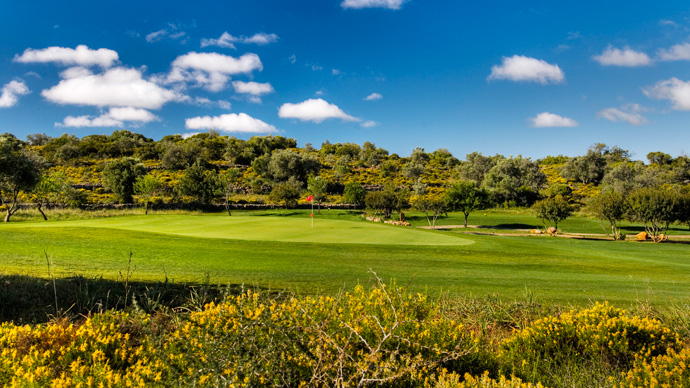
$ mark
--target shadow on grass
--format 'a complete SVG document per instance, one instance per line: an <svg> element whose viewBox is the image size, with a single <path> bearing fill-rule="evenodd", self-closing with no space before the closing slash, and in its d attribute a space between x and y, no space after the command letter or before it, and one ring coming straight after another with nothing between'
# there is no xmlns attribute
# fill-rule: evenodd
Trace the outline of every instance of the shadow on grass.
<svg viewBox="0 0 690 388"><path fill-rule="evenodd" d="M490 225L480 225L476 228L487 229L538 229L544 226L533 225L518 223L502 223L504 224Z"/></svg>
<svg viewBox="0 0 690 388"><path fill-rule="evenodd" d="M56 317L67 317L71 319L108 310L119 310L135 308L148 313L152 313L163 310L198 310L210 302L219 302L229 296L240 294L245 288L241 285L233 284L229 285L197 284L175 284L167 281L159 282L128 282L78 276L56 279L53 286L53 280L19 275L0 276L0 322L12 321L16 324L37 323L46 322Z"/></svg>

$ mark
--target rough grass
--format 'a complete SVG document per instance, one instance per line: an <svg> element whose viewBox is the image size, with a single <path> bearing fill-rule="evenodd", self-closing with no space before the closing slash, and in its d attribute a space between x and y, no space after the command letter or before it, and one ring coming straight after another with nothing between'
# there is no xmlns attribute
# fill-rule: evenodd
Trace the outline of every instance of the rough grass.
<svg viewBox="0 0 690 388"><path fill-rule="evenodd" d="M494 296L511 301L529 294L546 303L585 305L594 299L629 304L638 301L656 303L685 303L690 282L689 245L564 239L547 237L513 237L473 235L434 231L417 231L404 228L342 220L359 218L348 213L323 211L315 223L315 229L331 221L339 228L321 236L306 234L299 237L295 229L311 231L307 212L272 213L259 211L256 216L190 215L143 217L118 217L94 220L47 222L24 222L0 226L3 248L0 252L3 273L48 277L44 249L53 261L53 273L60 277L79 275L118 279L126 269L129 252L133 252L133 280L150 281L200 282L208 277L216 284L248 284L282 290L287 288L302 293L334 292L369 280L368 268L374 269L385 281L394 279L400 284L410 284L410 290L455 296ZM468 245L428 245L429 241L474 242ZM409 238L424 238L427 244L409 244ZM298 238L314 238L311 242L289 241ZM352 235L360 235L363 243L356 243ZM257 239L260 232L273 240ZM504 215L504 223L516 223L509 217ZM372 232L381 233L378 238L372 238ZM214 238L203 238L208 234L216 234Z"/></svg>

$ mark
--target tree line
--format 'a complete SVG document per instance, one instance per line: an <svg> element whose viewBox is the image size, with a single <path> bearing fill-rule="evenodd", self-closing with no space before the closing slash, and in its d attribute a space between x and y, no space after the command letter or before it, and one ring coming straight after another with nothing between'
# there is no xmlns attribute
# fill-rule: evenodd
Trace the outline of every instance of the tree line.
<svg viewBox="0 0 690 388"><path fill-rule="evenodd" d="M6 222L18 210L20 203L33 203L46 219L44 209L55 204L78 207L90 203L141 203L148 210L153 203L223 204L230 215L233 204L239 202L272 203L291 207L306 195L312 195L317 205L326 201L345 203L371 210L375 215L387 218L410 207L427 215L430 225L449 211L463 212L466 222L471 212L488 207L534 207L535 214L546 222L557 224L576 209L585 208L610 224L611 236L620 239L619 221L627 219L650 225L649 234L656 236L671 222L688 222L686 203L690 190L690 158L684 155L674 158L664 152L650 152L646 162L632 160L628 150L596 143L580 156L551 156L537 160L522 156L484 155L474 151L460 160L444 149L429 152L416 147L409 156L396 155L369 142L362 144L324 142L318 150L309 143L299 148L295 139L278 136L256 136L246 140L221 135L212 131L185 138L179 135L166 136L157 141L127 130L118 130L109 135L91 135L80 138L67 134L55 138L42 134L29 135L25 142L8 133L0 135L0 194ZM613 209L611 203L619 204L622 209Z"/></svg>

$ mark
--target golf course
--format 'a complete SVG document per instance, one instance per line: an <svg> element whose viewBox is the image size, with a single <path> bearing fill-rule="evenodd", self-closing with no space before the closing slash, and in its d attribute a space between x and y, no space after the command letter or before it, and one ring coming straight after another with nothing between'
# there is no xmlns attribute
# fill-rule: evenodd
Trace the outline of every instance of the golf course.
<svg viewBox="0 0 690 388"><path fill-rule="evenodd" d="M690 284L687 244L682 242L660 243L520 235L505 235L505 225L528 227L538 223L528 215L495 212L475 217L481 228L430 230L366 222L354 212L337 211L315 214L313 228L308 211L237 212L230 217L223 214L163 214L118 216L102 218L50 221L24 221L1 225L4 249L0 253L4 273L48 278L48 260L52 266L50 276L63 277L78 276L116 279L128 270L133 280L184 283L244 284L277 290L290 290L302 294L333 293L372 281L372 270L385 281L405 285L412 291L438 295L477 297L492 295L507 300L517 300L529 295L543 303L585 305L593 301L669 303L686 299ZM598 221L574 217L563 224L564 230L601 233ZM463 215L450 214L441 224L456 225ZM423 217L412 215L413 225L427 224ZM688 233L679 228L671 231L676 234Z"/></svg>

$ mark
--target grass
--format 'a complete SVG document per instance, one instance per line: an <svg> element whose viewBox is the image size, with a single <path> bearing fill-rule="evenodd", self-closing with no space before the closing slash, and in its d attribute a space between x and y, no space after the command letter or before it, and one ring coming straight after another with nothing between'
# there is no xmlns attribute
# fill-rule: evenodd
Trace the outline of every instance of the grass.
<svg viewBox="0 0 690 388"><path fill-rule="evenodd" d="M680 243L662 244L534 237L485 236L449 231L429 231L358 222L356 214L340 211L322 211L312 232L306 212L234 212L232 218L225 215L184 215L128 216L89 220L46 222L20 222L0 226L2 273L48 277L44 249L52 259L52 273L60 277L79 275L116 279L126 270L129 253L133 252L133 281L203 282L208 276L216 284L242 283L309 294L322 292L331 293L371 280L370 267L385 280L410 285L410 290L461 297L494 295L505 300L522 299L527 293L543 303L584 305L595 299L628 304L637 302L678 303L686 302L690 279L689 245ZM522 216L497 213L485 216L497 224L523 224ZM443 221L455 222L452 217Z"/></svg>

